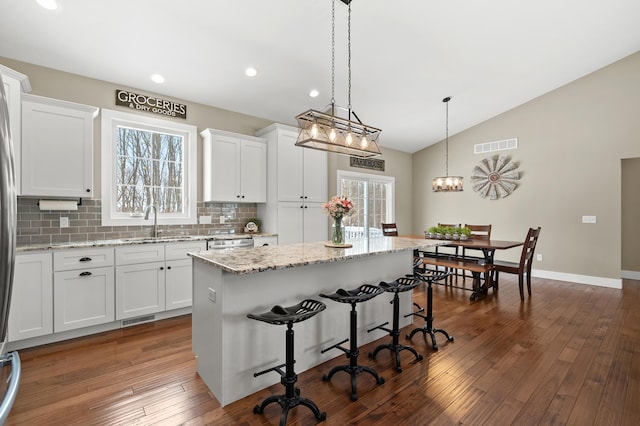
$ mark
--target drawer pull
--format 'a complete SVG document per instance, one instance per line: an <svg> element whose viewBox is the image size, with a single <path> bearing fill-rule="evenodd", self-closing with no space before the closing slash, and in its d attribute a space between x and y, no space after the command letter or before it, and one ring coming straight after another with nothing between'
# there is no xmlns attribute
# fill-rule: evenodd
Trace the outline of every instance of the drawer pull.
<svg viewBox="0 0 640 426"><path fill-rule="evenodd" d="M81 273L80 272L79 276L88 276L92 275L92 273L88 271L86 271Z"/></svg>
<svg viewBox="0 0 640 426"><path fill-rule="evenodd" d="M89 257L83 257L78 260L81 262L85 262L93 260Z"/></svg>

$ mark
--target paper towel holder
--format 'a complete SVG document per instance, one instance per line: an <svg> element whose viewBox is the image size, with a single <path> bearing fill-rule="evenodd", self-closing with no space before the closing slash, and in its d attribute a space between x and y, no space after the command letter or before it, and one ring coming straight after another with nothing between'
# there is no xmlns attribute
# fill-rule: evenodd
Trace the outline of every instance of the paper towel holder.
<svg viewBox="0 0 640 426"><path fill-rule="evenodd" d="M41 199L35 203L40 207L40 202L43 201L70 201L72 200L62 199ZM78 207L83 205L82 202L82 198L78 198L76 205Z"/></svg>

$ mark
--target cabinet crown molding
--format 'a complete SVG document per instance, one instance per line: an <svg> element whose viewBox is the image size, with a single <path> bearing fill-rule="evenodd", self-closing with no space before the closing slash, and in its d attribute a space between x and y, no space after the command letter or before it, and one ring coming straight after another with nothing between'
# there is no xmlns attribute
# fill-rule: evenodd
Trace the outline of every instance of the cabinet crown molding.
<svg viewBox="0 0 640 426"><path fill-rule="evenodd" d="M58 107L61 107L70 109L91 114L92 118L96 118L101 108L96 107L73 102L57 99L51 98L30 94L22 94L21 99L24 101L36 102L42 104Z"/></svg>

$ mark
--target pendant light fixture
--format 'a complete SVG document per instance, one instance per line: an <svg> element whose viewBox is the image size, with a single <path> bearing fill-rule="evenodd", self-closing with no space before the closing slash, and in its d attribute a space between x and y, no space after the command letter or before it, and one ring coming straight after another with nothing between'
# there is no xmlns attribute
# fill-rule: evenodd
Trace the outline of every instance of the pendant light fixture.
<svg viewBox="0 0 640 426"><path fill-rule="evenodd" d="M372 126L363 124L352 109L351 102L351 0L340 0L348 6L348 104L347 108L336 106L335 101L335 0L332 0L332 90L331 103L323 113L312 109L296 116L300 131L295 145L303 147L363 158L380 156L381 152L377 142L381 130ZM338 109L346 113L346 117L338 116ZM356 120L352 122L352 116Z"/></svg>
<svg viewBox="0 0 640 426"><path fill-rule="evenodd" d="M448 107L448 103L451 99L451 97L447 97L442 100L446 106L446 128L445 151L445 162L446 168L445 170L446 176L437 177L433 179L432 186L432 190L435 192L456 192L463 191L463 178L460 176L449 176L448 169L448 124L449 118Z"/></svg>

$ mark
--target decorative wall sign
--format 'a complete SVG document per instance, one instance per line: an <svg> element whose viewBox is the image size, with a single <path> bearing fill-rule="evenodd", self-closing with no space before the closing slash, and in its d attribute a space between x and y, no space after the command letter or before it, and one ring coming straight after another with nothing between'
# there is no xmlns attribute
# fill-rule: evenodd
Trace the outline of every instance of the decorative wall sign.
<svg viewBox="0 0 640 426"><path fill-rule="evenodd" d="M484 159L473 169L471 179L474 191L478 192L483 199L488 197L492 200L505 197L512 193L517 187L519 179L518 167L518 163L512 161L510 156L495 155Z"/></svg>
<svg viewBox="0 0 640 426"><path fill-rule="evenodd" d="M119 106L124 106L133 109L178 118L186 119L187 109L186 105L167 100L162 99L135 93L123 90L116 90L115 104Z"/></svg>
<svg viewBox="0 0 640 426"><path fill-rule="evenodd" d="M350 166L355 167L369 169L379 171L385 171L385 160L380 159L364 158L357 157L351 156L350 159Z"/></svg>

